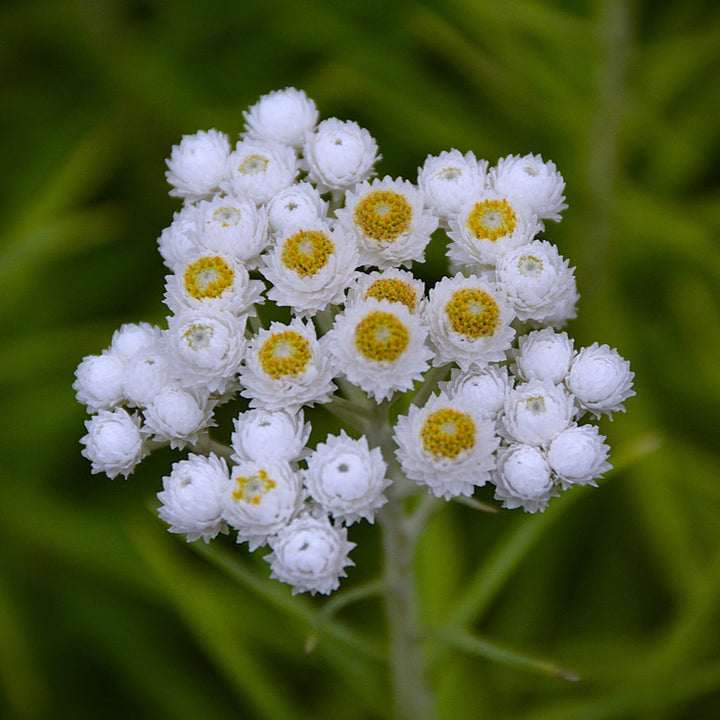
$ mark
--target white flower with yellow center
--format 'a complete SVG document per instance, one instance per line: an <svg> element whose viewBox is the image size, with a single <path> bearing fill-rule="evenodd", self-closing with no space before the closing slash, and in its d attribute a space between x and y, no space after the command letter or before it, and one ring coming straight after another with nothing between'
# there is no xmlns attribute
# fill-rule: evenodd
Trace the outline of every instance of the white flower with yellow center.
<svg viewBox="0 0 720 720"><path fill-rule="evenodd" d="M91 462L92 473L104 472L111 480L120 474L126 477L133 471L136 466L149 452L145 444L145 437L141 429L141 419L135 414L129 414L123 407L112 410L102 410L85 422L87 433L80 442L84 447L81 454Z"/></svg>
<svg viewBox="0 0 720 720"><path fill-rule="evenodd" d="M214 408L206 393L188 390L176 385L170 385L159 390L143 410L145 421L145 430L156 442L169 442L171 448L182 448L189 444L196 444L199 436L208 426L213 425L212 414Z"/></svg>
<svg viewBox="0 0 720 720"><path fill-rule="evenodd" d="M580 408L588 411L597 417L601 415L625 410L623 402L636 394L632 389L634 374L630 369L630 363L621 356L616 349L611 349L607 344L599 345L596 341L593 345L581 349L575 357L565 382L568 389L574 396Z"/></svg>
<svg viewBox="0 0 720 720"><path fill-rule="evenodd" d="M518 343L518 353L515 358L518 374L525 380L536 378L558 384L564 380L569 370L571 361L574 355L574 342L565 332L558 333L551 328L544 328L520 337Z"/></svg>
<svg viewBox="0 0 720 720"><path fill-rule="evenodd" d="M569 267L569 262L560 255L556 247L547 241L536 240L528 244L514 249L499 259L496 268L496 281L499 287L506 295L520 320L529 320L558 327L576 316L576 304L579 297L576 288L574 269Z"/></svg>
<svg viewBox="0 0 720 720"><path fill-rule="evenodd" d="M275 142L267 141L263 142L248 139L237 143L236 148L228 158L226 166L226 179L221 187L229 194L239 198L246 198L259 205L266 203L275 195L293 183L298 172L297 157L292 147Z"/></svg>
<svg viewBox="0 0 720 720"><path fill-rule="evenodd" d="M261 331L249 341L245 364L240 373L240 381L244 388L240 394L250 399L251 407L260 409L298 411L302 405L329 402L336 387L332 381L335 372L332 355L327 348L325 337L318 341L313 324L294 318L288 326L274 321L269 329Z"/></svg>
<svg viewBox="0 0 720 720"><path fill-rule="evenodd" d="M263 461L269 459L291 462L301 459L306 453L306 446L311 430L311 424L304 422L304 414L302 410L292 414L284 410L271 411L260 409L254 409L239 414L234 420L234 430L231 437L231 444L233 451L232 460L237 463L248 461Z"/></svg>
<svg viewBox="0 0 720 720"><path fill-rule="evenodd" d="M447 499L461 495L470 497L476 487L481 487L490 479L490 475L495 466L494 453L499 444L499 439L495 434L494 423L479 413L471 399L459 396L452 399L442 393L430 398L424 407L410 406L408 415L399 417L395 426L394 436L397 446L396 455L407 477L422 485L426 485L433 495Z"/></svg>
<svg viewBox="0 0 720 720"><path fill-rule="evenodd" d="M166 176L167 180L173 187L169 194L184 198L191 202L216 193L224 178L227 159L230 153L230 146L226 135L216 130L212 129L208 131L199 131L192 135L184 135L179 145L173 145L171 156L166 162L168 169Z"/></svg>
<svg viewBox="0 0 720 720"><path fill-rule="evenodd" d="M347 304L351 305L371 299L380 300L385 300L392 303L400 303L406 306L411 313L422 317L427 301L425 295L425 287L423 281L414 277L412 273L408 271L394 268L389 268L384 270L367 273L363 272L356 273L354 281L349 288Z"/></svg>
<svg viewBox="0 0 720 720"><path fill-rule="evenodd" d="M280 461L269 462L242 462L232 468L230 480L223 495L223 516L227 523L237 531L237 543L248 541L250 552L265 544L269 536L278 532L299 512L303 504L304 496L301 478L288 463Z"/></svg>
<svg viewBox="0 0 720 720"><path fill-rule="evenodd" d="M504 297L491 282L473 275L466 277L459 273L453 277L445 277L430 290L428 304L425 316L430 328L430 338L437 350L435 364L439 365L455 361L464 371L473 366L481 368L491 362L504 361L516 332L510 325L514 318L514 314Z"/></svg>
<svg viewBox="0 0 720 720"><path fill-rule="evenodd" d="M347 540L347 529L331 523L326 515L318 516L308 513L304 513L293 520L273 537L269 538L268 543L273 551L265 557L271 568L271 578L279 580L292 586L292 595L304 592L329 594L339 587L340 578L347 577L344 568L355 565L347 555L356 545Z"/></svg>
<svg viewBox="0 0 720 720"><path fill-rule="evenodd" d="M338 304L344 301L346 288L350 283L358 263L358 254L354 242L339 229L332 229L323 223L295 230L286 236L276 240L271 249L263 258L264 263L261 271L270 284L267 297L282 306L290 306L296 315L307 315L323 309L330 304Z"/></svg>
<svg viewBox="0 0 720 720"><path fill-rule="evenodd" d="M506 396L513 387L513 381L504 365L489 364L481 370L475 369L463 371L453 367L450 381L441 386L444 392L451 399L462 397L473 403L474 407L482 416L496 421L504 408Z"/></svg>
<svg viewBox="0 0 720 720"><path fill-rule="evenodd" d="M343 191L366 179L372 174L374 164L380 159L376 142L367 130L352 121L342 121L336 118L330 118L321 122L315 132L307 135L304 143L303 154L309 181L317 185L319 192L335 191Z"/></svg>
<svg viewBox="0 0 720 720"><path fill-rule="evenodd" d="M88 411L92 413L102 409L108 410L124 402L124 381L126 365L125 361L116 353L106 350L100 355L85 356L75 372L75 381L72 386L76 393L77 401L87 406Z"/></svg>
<svg viewBox="0 0 720 720"><path fill-rule="evenodd" d="M533 513L545 510L551 497L556 497L559 493L553 482L552 472L545 455L538 447L524 444L514 444L497 451L497 468L494 478L496 487L495 498L503 501L503 507L510 509L522 507L525 512Z"/></svg>
<svg viewBox="0 0 720 720"><path fill-rule="evenodd" d="M335 318L334 326L328 337L330 349L336 359L337 366L352 384L357 385L379 402L392 396L395 391L405 391L411 388L429 366L427 361L434 355L426 344L427 328L416 315L412 314L403 303L370 299L349 306Z"/></svg>
<svg viewBox="0 0 720 720"><path fill-rule="evenodd" d="M356 440L349 437L342 430L340 436L328 436L325 443L318 443L315 450L307 459L307 470L303 473L305 485L312 499L335 518L348 525L363 519L374 522L375 511L388 501L382 493L391 482L386 478L387 467L379 447L370 449L364 436Z"/></svg>
<svg viewBox="0 0 720 720"><path fill-rule="evenodd" d="M557 435L550 444L547 454L548 460L561 485L565 489L573 485L596 485L596 480L613 467L607 460L609 453L609 446L604 443L605 437L599 434L598 426L587 424L580 426L574 426Z"/></svg>
<svg viewBox="0 0 720 720"><path fill-rule="evenodd" d="M212 454L207 457L190 453L186 459L173 464L170 475L163 477L163 490L156 495L161 504L158 514L161 519L170 525L169 532L186 534L187 543L202 538L206 543L220 533L228 530L222 515L224 507L223 498L229 479L228 470L224 460Z"/></svg>
<svg viewBox="0 0 720 720"><path fill-rule="evenodd" d="M438 219L425 208L422 192L410 182L400 179L394 180L386 176L383 180L376 179L372 183L364 182L346 193L345 207L335 212L344 230L356 239L360 252L360 264L384 268L402 265L408 266L414 261L423 262L425 248L438 224Z"/></svg>
<svg viewBox="0 0 720 720"><path fill-rule="evenodd" d="M303 227L314 226L327 220L328 203L323 200L317 189L307 182L298 182L276 194L267 204L267 213L270 231L278 235L283 235Z"/></svg>
<svg viewBox="0 0 720 720"><path fill-rule="evenodd" d="M318 120L318 110L313 100L303 91L290 86L282 90L273 91L263 96L243 114L247 128L245 136L253 140L268 141L275 141L298 148L302 146L307 133L313 130Z"/></svg>

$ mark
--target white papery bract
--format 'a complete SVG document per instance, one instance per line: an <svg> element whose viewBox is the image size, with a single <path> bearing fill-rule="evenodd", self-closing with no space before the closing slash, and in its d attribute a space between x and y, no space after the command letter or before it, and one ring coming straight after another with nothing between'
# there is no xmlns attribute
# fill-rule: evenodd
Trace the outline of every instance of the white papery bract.
<svg viewBox="0 0 720 720"><path fill-rule="evenodd" d="M267 204L267 213L270 231L276 235L282 235L301 228L315 225L327 221L328 203L323 200L317 189L307 182L298 182L276 194Z"/></svg>
<svg viewBox="0 0 720 720"><path fill-rule="evenodd" d="M208 457L191 453L187 459L174 463L170 475L163 478L163 491L158 493L157 497L161 504L158 510L159 517L170 525L169 532L185 534L188 543L201 538L207 543L219 533L227 531L227 525L222 515L224 507L223 498L229 479L227 466L224 460L211 453Z"/></svg>
<svg viewBox="0 0 720 720"><path fill-rule="evenodd" d="M425 485L433 495L447 499L460 495L471 496L476 486L481 488L490 478L490 474L495 466L494 453L500 441L495 434L494 423L479 413L470 399L463 397L449 398L442 393L429 399L423 408L411 405L407 415L399 417L395 426L394 437L397 446L396 455L407 477L421 485Z"/></svg>
<svg viewBox="0 0 720 720"><path fill-rule="evenodd" d="M565 332L558 333L551 328L544 328L520 337L518 341L518 352L515 358L518 374L525 380L536 378L558 384L564 380L569 370L574 353L574 343Z"/></svg>
<svg viewBox="0 0 720 720"><path fill-rule="evenodd" d="M198 213L197 206L193 204L185 204L180 211L174 213L173 220L170 225L163 230L157 241L159 252L165 265L174 272L186 265L188 258L198 255L201 250L199 243L197 217Z"/></svg>
<svg viewBox="0 0 720 720"><path fill-rule="evenodd" d="M293 594L304 592L328 594L337 589L341 578L347 576L343 568L354 565L347 554L355 547L355 543L347 542L347 529L332 524L326 515L316 516L306 512L292 521L268 541L273 551L265 557L271 568L271 577L291 585Z"/></svg>
<svg viewBox="0 0 720 720"><path fill-rule="evenodd" d="M231 436L232 460L237 463L248 461L261 462L268 459L290 462L297 461L307 453L305 448L311 431L311 424L304 422L304 415L302 410L292 414L283 410L274 411L255 409L239 414L234 420L234 431Z"/></svg>
<svg viewBox="0 0 720 720"><path fill-rule="evenodd" d="M237 531L237 543L247 541L251 552L267 542L268 537L282 530L300 510L303 500L302 478L285 462L273 460L269 462L242 462L232 468L230 480L223 495L223 516L227 523Z"/></svg>
<svg viewBox="0 0 720 720"><path fill-rule="evenodd" d="M390 268L385 270L367 273L363 272L355 273L354 280L348 291L347 305L352 306L357 303L372 299L401 303L407 307L410 312L422 317L426 303L424 281L414 277L411 272L399 269Z"/></svg>
<svg viewBox="0 0 720 720"><path fill-rule="evenodd" d="M198 131L195 135L184 135L179 145L174 145L170 157L166 162L168 169L166 176L167 180L173 187L169 194L181 197L189 201L197 200L212 194L218 190L225 176L226 164L230 151L229 141L224 133L212 129L208 131Z"/></svg>
<svg viewBox="0 0 720 720"><path fill-rule="evenodd" d="M315 132L306 136L303 152L308 171L308 180L316 185L320 192L333 191L338 192L343 191L367 179L372 174L374 164L380 159L376 142L367 130L352 121L342 121L336 118L331 118L321 122Z"/></svg>
<svg viewBox="0 0 720 720"><path fill-rule="evenodd" d="M168 442L172 448L182 448L189 444L196 444L199 436L212 422L213 407L208 397L199 392L194 392L175 385L170 385L157 392L144 409L145 425L144 430L158 442Z"/></svg>
<svg viewBox="0 0 720 720"><path fill-rule="evenodd" d="M581 349L573 360L566 381L566 386L574 396L579 406L597 416L625 410L623 402L636 393L631 389L634 374L630 369L630 363L621 356L616 349L612 349L607 345L594 344Z"/></svg>
<svg viewBox="0 0 720 720"><path fill-rule="evenodd" d="M157 393L174 382L173 371L170 365L170 359L160 339L156 345L139 353L127 363L124 381L124 394L128 405L136 407L142 407L152 402Z"/></svg>
<svg viewBox="0 0 720 720"><path fill-rule="evenodd" d="M566 488L572 485L596 485L595 480L613 467L607 462L610 447L604 443L605 437L599 434L598 426L587 424L569 428L556 436L550 444L547 453L548 460L562 487Z"/></svg>
<svg viewBox="0 0 720 720"><path fill-rule="evenodd" d="M273 91L260 97L256 103L243 113L246 125L246 137L254 140L275 141L298 148L302 146L307 133L312 131L318 120L318 111L314 101L307 97L306 93L293 87L289 87L282 90Z"/></svg>
<svg viewBox="0 0 720 720"><path fill-rule="evenodd" d="M325 443L318 443L314 451L307 459L307 469L303 474L305 485L312 499L337 520L342 520L348 525L363 519L373 522L375 511L388 501L382 492L390 483L385 474L387 469L380 448L370 449L366 438L352 439L342 430L340 436L328 436Z"/></svg>
<svg viewBox="0 0 720 720"><path fill-rule="evenodd" d="M394 180L387 176L382 179L362 183L346 193L344 208L335 211L344 230L356 239L360 253L360 264L382 268L408 266L414 261L423 262L424 252L432 234L438 226L438 219L424 207L424 199L420 190L408 181L400 179Z"/></svg>
<svg viewBox="0 0 720 720"><path fill-rule="evenodd" d="M77 401L87 406L88 411L92 413L102 409L108 410L124 402L124 382L126 363L118 354L110 351L105 351L100 355L92 355L84 357L75 373L76 379L72 386L76 393Z"/></svg>
<svg viewBox="0 0 720 720"><path fill-rule="evenodd" d="M93 474L103 472L111 479L119 475L128 476L148 452L145 442L145 437L141 431L141 419L135 414L129 414L123 407L112 410L102 410L85 422L87 433L80 442L85 446L81 454L91 462Z"/></svg>
<svg viewBox="0 0 720 720"><path fill-rule="evenodd" d="M527 512L532 513L546 509L550 498L559 494L554 485L550 466L544 454L539 448L524 444L514 444L500 449L497 454L497 468L494 478L496 488L495 497L503 502L503 506L509 509L521 507Z"/></svg>
<svg viewBox="0 0 720 720"><path fill-rule="evenodd" d="M473 403L474 408L484 417L496 421L504 408L507 395L513 387L513 382L506 367L491 363L481 370L474 370L462 371L455 368L451 371L450 381L444 384L443 390L451 400L458 395Z"/></svg>
<svg viewBox="0 0 720 720"><path fill-rule="evenodd" d="M114 332L109 350L111 354L117 355L126 362L158 346L161 340L162 330L158 327L142 322L137 324L132 323L124 324Z"/></svg>

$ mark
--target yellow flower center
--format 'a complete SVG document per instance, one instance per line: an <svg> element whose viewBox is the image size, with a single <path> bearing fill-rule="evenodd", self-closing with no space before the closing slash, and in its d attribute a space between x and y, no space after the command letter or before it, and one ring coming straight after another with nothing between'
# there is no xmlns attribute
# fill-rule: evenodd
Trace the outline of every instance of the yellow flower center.
<svg viewBox="0 0 720 720"><path fill-rule="evenodd" d="M475 444L476 427L471 415L449 408L442 408L429 414L422 426L421 433L421 439L425 450L437 458L443 458L454 459L461 453L472 449Z"/></svg>
<svg viewBox="0 0 720 720"><path fill-rule="evenodd" d="M269 162L269 158L259 155L254 154L246 157L238 167L238 171L242 174L257 174L265 172Z"/></svg>
<svg viewBox="0 0 720 720"><path fill-rule="evenodd" d="M487 200L476 203L467 218L466 224L472 235L478 239L485 239L495 242L499 238L510 234L515 230L517 223L516 213L506 199L500 200Z"/></svg>
<svg viewBox="0 0 720 720"><path fill-rule="evenodd" d="M373 311L364 317L357 325L354 338L356 347L365 358L378 362L395 362L405 350L409 342L410 335L407 327L392 313Z"/></svg>
<svg viewBox="0 0 720 720"><path fill-rule="evenodd" d="M476 288L461 288L453 292L450 300L445 307L445 312L448 318L452 329L456 332L474 339L492 336L497 328L500 314L499 307L491 295L484 291Z"/></svg>
<svg viewBox="0 0 720 720"><path fill-rule="evenodd" d="M392 190L379 190L369 193L356 205L353 216L354 222L366 237L379 241L393 242L410 228L412 217L412 207L405 196Z"/></svg>
<svg viewBox="0 0 720 720"><path fill-rule="evenodd" d="M544 267L542 259L529 255L524 255L518 259L517 267L520 273L526 276L536 277L542 274Z"/></svg>
<svg viewBox="0 0 720 720"><path fill-rule="evenodd" d="M189 348L193 350L199 350L208 347L214 332L214 328L209 325L192 324L183 334L183 335Z"/></svg>
<svg viewBox="0 0 720 720"><path fill-rule="evenodd" d="M526 408L528 412L534 415L539 415L545 413L545 398L542 396L535 396L531 397L527 397L523 399Z"/></svg>
<svg viewBox="0 0 720 720"><path fill-rule="evenodd" d="M258 352L260 363L265 373L274 379L278 379L287 375L295 377L305 371L312 358L310 342L298 332L291 330L287 330L270 336L262 345Z"/></svg>
<svg viewBox="0 0 720 720"><path fill-rule="evenodd" d="M236 487L232 494L233 499L237 501L243 501L252 505L258 505L266 492L276 487L276 482L269 477L266 469L260 469L257 474L245 477L240 476L235 479Z"/></svg>
<svg viewBox="0 0 720 720"><path fill-rule="evenodd" d="M462 170L457 167L447 167L438 172L438 177L443 180L449 180L451 181L457 178L462 176Z"/></svg>
<svg viewBox="0 0 720 720"><path fill-rule="evenodd" d="M242 216L241 211L237 208L229 206L224 206L215 210L213 214L213 220L219 223L223 228L232 226L233 227L237 226L240 222Z"/></svg>
<svg viewBox="0 0 720 720"><path fill-rule="evenodd" d="M228 288L233 284L235 273L220 256L215 257L203 257L188 266L184 274L184 284L186 292L196 299L217 298Z"/></svg>
<svg viewBox="0 0 720 720"><path fill-rule="evenodd" d="M307 231L301 230L284 241L281 257L283 265L289 269L293 270L302 277L311 277L326 265L329 257L334 251L334 243L327 234L317 231Z"/></svg>
<svg viewBox="0 0 720 720"><path fill-rule="evenodd" d="M391 302L398 302L404 304L412 313L415 309L417 300L415 288L407 282L396 278L380 278L372 283L365 292L364 299L373 298L379 300L387 300Z"/></svg>

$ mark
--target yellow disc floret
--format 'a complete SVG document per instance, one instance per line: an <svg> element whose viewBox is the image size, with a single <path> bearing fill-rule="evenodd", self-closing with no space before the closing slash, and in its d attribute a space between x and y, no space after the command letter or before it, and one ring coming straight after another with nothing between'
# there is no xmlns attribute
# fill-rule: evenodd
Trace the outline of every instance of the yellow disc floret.
<svg viewBox="0 0 720 720"><path fill-rule="evenodd" d="M378 190L369 193L357 203L353 215L354 223L366 237L378 241L393 242L404 233L409 230L412 218L412 208L410 202L403 194L390 190Z"/></svg>
<svg viewBox="0 0 720 720"><path fill-rule="evenodd" d="M378 362L395 362L402 354L408 345L410 337L409 330L396 315L387 312L373 311L364 317L356 326L354 339L356 348L367 359Z"/></svg>
<svg viewBox="0 0 720 720"><path fill-rule="evenodd" d="M262 345L258 352L260 363L265 373L274 379L289 376L295 377L304 372L307 368L312 358L312 353L310 343L301 333L291 330L272 334Z"/></svg>
<svg viewBox="0 0 720 720"><path fill-rule="evenodd" d="M186 292L195 299L217 298L228 288L233 284L235 274L231 267L219 256L213 257L203 257L187 266L184 275L184 284Z"/></svg>
<svg viewBox="0 0 720 720"><path fill-rule="evenodd" d="M214 333L214 327L210 325L193 324L182 334L187 344L192 350L200 350L208 347Z"/></svg>
<svg viewBox="0 0 720 720"><path fill-rule="evenodd" d="M445 309L452 330L473 339L492 336L498 327L500 311L496 302L490 294L477 288L461 288L452 293L450 301L446 304Z"/></svg>
<svg viewBox="0 0 720 720"><path fill-rule="evenodd" d="M240 223L242 215L241 211L237 208L229 206L223 206L215 210L212 217L214 221L219 223L223 228L228 227L235 227Z"/></svg>
<svg viewBox="0 0 720 720"><path fill-rule="evenodd" d="M302 277L310 277L314 275L326 265L330 256L334 250L334 243L328 235L319 231L307 231L301 230L284 241L281 257L282 264L287 268L293 270Z"/></svg>
<svg viewBox="0 0 720 720"><path fill-rule="evenodd" d="M451 408L442 408L429 414L422 426L420 434L424 450L431 454L436 458L444 458L453 459L462 453L471 450L475 444L476 427L475 423L470 415Z"/></svg>
<svg viewBox="0 0 720 720"><path fill-rule="evenodd" d="M473 236L478 239L485 239L495 242L499 238L510 234L516 229L517 219L515 212L506 199L500 200L486 200L475 204L468 216L466 222L467 227Z"/></svg>
<svg viewBox="0 0 720 720"><path fill-rule="evenodd" d="M398 302L404 304L412 313L415 309L417 300L415 288L409 283L397 278L380 278L372 283L367 289L364 296L366 300L372 298L379 300L387 300L391 302Z"/></svg>
<svg viewBox="0 0 720 720"><path fill-rule="evenodd" d="M530 255L522 255L517 262L517 267L521 274L528 276L532 276L536 277L542 274L544 267L543 259Z"/></svg>
<svg viewBox="0 0 720 720"><path fill-rule="evenodd" d="M241 174L248 175L264 173L269 163L269 158L260 155L254 154L246 157L238 167L238 170Z"/></svg>
<svg viewBox="0 0 720 720"><path fill-rule="evenodd" d="M256 475L251 475L246 477L242 476L235 478L236 487L233 491L232 496L235 501L242 501L252 505L259 505L265 493L276 487L276 482L269 477L268 472L264 469L260 469Z"/></svg>

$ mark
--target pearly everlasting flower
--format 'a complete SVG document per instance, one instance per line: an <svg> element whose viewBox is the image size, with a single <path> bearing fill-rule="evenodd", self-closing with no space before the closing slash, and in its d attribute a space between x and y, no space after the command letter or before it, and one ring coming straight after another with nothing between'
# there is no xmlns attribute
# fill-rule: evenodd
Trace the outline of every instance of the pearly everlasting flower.
<svg viewBox="0 0 720 720"><path fill-rule="evenodd" d="M310 226L294 230L274 243L273 247L264 257L264 264L261 271L270 284L268 297L279 305L291 307L296 315L302 316L324 309L330 304L341 304L358 262L358 254L354 242L339 229L335 230L324 224L316 223Z"/></svg>
<svg viewBox="0 0 720 720"><path fill-rule="evenodd" d="M267 203L267 212L270 230L278 236L303 227L314 226L327 220L328 203L323 200L317 189L307 182L299 182L279 192Z"/></svg>
<svg viewBox="0 0 720 720"><path fill-rule="evenodd" d="M554 385L550 382L535 379L517 386L506 396L505 411L502 421L506 436L513 442L546 447L556 435L569 427L575 415L573 399L561 385Z"/></svg>
<svg viewBox="0 0 720 720"><path fill-rule="evenodd" d="M327 341L323 337L319 342L313 325L295 317L288 326L274 321L268 330L262 330L249 341L245 364L240 373L240 381L244 388L240 394L250 399L251 407L272 410L286 409L293 413L303 405L329 402L336 387L332 381L335 371L332 357L327 348Z"/></svg>
<svg viewBox="0 0 720 720"><path fill-rule="evenodd" d="M439 365L455 361L464 371L473 366L481 368L491 362L504 361L516 332L510 325L515 316L503 295L499 293L493 283L473 275L466 277L458 273L453 278L445 277L431 289L425 316L429 325L431 341L437 350L435 364Z"/></svg>
<svg viewBox="0 0 720 720"><path fill-rule="evenodd" d="M75 372L76 379L72 386L76 393L76 399L87 407L91 413L103 409L107 410L124 402L124 389L125 361L116 353L105 351L100 355L85 356Z"/></svg>
<svg viewBox="0 0 720 720"><path fill-rule="evenodd" d="M170 359L160 341L156 345L147 349L137 355L127 363L124 379L124 394L128 404L135 407L143 407L151 402L157 393L174 382L173 374L170 364Z"/></svg>
<svg viewBox="0 0 720 720"><path fill-rule="evenodd" d="M182 448L189 444L196 444L200 433L212 423L212 406L207 397L203 397L200 393L190 391L178 386L170 385L158 391L144 409L145 423L145 430L157 442L169 441L171 448Z"/></svg>
<svg viewBox="0 0 720 720"><path fill-rule="evenodd" d="M161 504L158 514L161 519L170 525L169 532L186 534L187 543L202 538L206 543L220 533L227 531L227 526L222 516L223 510L223 494L229 481L228 471L225 461L212 454L207 457L190 453L187 459L174 463L170 475L163 477L163 490L156 495Z"/></svg>
<svg viewBox="0 0 720 720"><path fill-rule="evenodd" d="M497 469L494 477L496 488L495 497L503 502L503 507L510 509L521 507L527 512L532 513L545 510L550 498L559 494L553 483L551 469L543 452L538 447L522 444L514 444L497 451Z"/></svg>
<svg viewBox="0 0 720 720"><path fill-rule="evenodd" d="M173 145L170 159L166 160L168 168L166 175L168 181L173 187L169 195L182 197L189 201L201 199L217 191L225 175L225 167L230 151L229 141L224 133L212 129L208 131L200 131L193 135L184 135L179 145Z"/></svg>
<svg viewBox="0 0 720 720"><path fill-rule="evenodd" d="M389 268L384 270L367 273L361 272L356 273L352 284L349 288L347 304L351 306L357 303L372 299L379 300L385 300L392 303L402 303L412 313L422 317L426 304L425 289L423 281L414 277L411 272L394 268Z"/></svg>
<svg viewBox="0 0 720 720"><path fill-rule="evenodd" d="M262 462L271 459L288 462L296 461L305 455L305 449L311 430L310 423L305 423L302 409L292 414L284 410L271 411L260 409L254 409L239 414L234 420L234 431L231 438L233 452L232 459L237 463L248 461Z"/></svg>
<svg viewBox="0 0 720 720"><path fill-rule="evenodd" d="M370 183L364 182L346 193L345 207L336 211L337 218L345 231L356 239L360 253L361 264L384 268L401 265L408 266L414 261L423 261L425 248L438 225L438 219L425 209L422 193L411 183L402 179L394 180L387 176L381 180L377 179Z"/></svg>
<svg viewBox="0 0 720 720"><path fill-rule="evenodd" d="M576 316L575 306L578 299L574 274L574 268L570 268L568 261L561 257L555 246L546 241L536 240L526 245L516 248L499 259L496 268L496 278L498 286L507 296L519 320L531 320L553 326L560 326Z"/></svg>
<svg viewBox="0 0 720 720"><path fill-rule="evenodd" d="M597 426L588 424L580 426L573 426L557 435L550 444L547 453L548 460L562 487L566 488L572 485L596 485L595 480L613 467L607 462L609 447L604 443L605 437L600 434Z"/></svg>
<svg viewBox="0 0 720 720"><path fill-rule="evenodd" d="M561 219L560 213L567 208L564 195L565 183L563 178L552 161L543 162L541 155L528 154L524 156L510 155L500 159L495 167L489 171L489 182L495 191L513 201L524 203L540 218L557 221Z"/></svg>
<svg viewBox="0 0 720 720"><path fill-rule="evenodd" d="M532 332L519 338L518 343L518 353L515 359L518 373L525 381L534 378L558 384L564 380L569 370L574 353L574 345L572 340L565 332L559 333L548 327Z"/></svg>
<svg viewBox="0 0 720 720"><path fill-rule="evenodd" d="M351 524L361 519L373 522L375 511L388 501L382 493L391 482L385 476L387 468L380 448L369 449L367 438L351 439L342 430L340 436L328 436L326 443L318 443L314 451L307 459L307 469L304 473L304 481L311 498L336 519Z"/></svg>
<svg viewBox="0 0 720 720"><path fill-rule="evenodd" d="M318 120L318 110L313 100L307 97L305 92L289 86L283 90L274 91L262 96L256 103L243 113L247 130L245 136L253 140L268 141L275 141L298 148L302 146L307 133L313 130Z"/></svg>
<svg viewBox="0 0 720 720"><path fill-rule="evenodd" d="M506 397L514 385L506 367L494 364L489 364L481 370L475 369L464 371L454 368L451 372L451 379L443 386L443 391L451 400L459 396L473 403L476 410L485 418L497 420L504 408Z"/></svg>
<svg viewBox="0 0 720 720"><path fill-rule="evenodd" d="M339 588L339 579L346 576L344 568L355 564L348 558L348 553L355 547L354 543L347 541L347 529L331 524L327 516L316 517L309 513L297 517L268 541L273 552L265 557L271 568L271 577L291 585L293 594L304 592L327 594Z"/></svg>
<svg viewBox="0 0 720 720"><path fill-rule="evenodd" d="M634 374L630 369L630 364L615 350L606 345L600 345L596 342L592 346L583 348L575 356L566 379L566 386L573 395L581 408L590 412L597 417L601 415L625 410L623 401L636 394L632 389Z"/></svg>
<svg viewBox="0 0 720 720"><path fill-rule="evenodd" d="M475 487L481 487L487 482L495 465L494 453L500 442L494 431L494 423L478 412L472 401L464 397L449 398L443 394L431 397L424 407L410 406L408 415L399 417L395 426L394 437L397 446L396 455L407 477L422 485L426 485L433 495L447 499L460 495L471 496Z"/></svg>
<svg viewBox="0 0 720 720"><path fill-rule="evenodd" d="M226 486L223 496L223 516L227 523L237 531L237 543L247 541L251 551L265 544L269 536L279 532L300 510L303 500L303 491L300 477L287 463L275 460L268 462L242 462L232 468L230 481Z"/></svg>
<svg viewBox="0 0 720 720"><path fill-rule="evenodd" d="M328 338L330 350L336 359L337 365L350 382L360 387L378 402L392 396L395 391L409 390L429 367L428 360L434 355L425 343L427 327L401 303L371 299L348 306L336 319Z"/></svg>
<svg viewBox="0 0 720 720"><path fill-rule="evenodd" d="M315 132L307 135L304 144L303 153L308 170L308 180L317 185L319 192L334 191L343 191L365 180L372 174L374 165L380 158L377 149L377 143L367 130L352 121L342 121L336 118L331 118L321 122Z"/></svg>
<svg viewBox="0 0 720 720"><path fill-rule="evenodd" d="M197 207L193 204L187 204L178 212L174 213L173 220L170 225L163 230L157 241L159 252L165 265L172 271L186 264L188 258L200 252L197 216Z"/></svg>
<svg viewBox="0 0 720 720"><path fill-rule="evenodd" d="M136 324L130 323L124 324L114 332L109 350L111 354L115 355L127 362L147 351L154 349L159 345L162 333L160 328L144 322Z"/></svg>
<svg viewBox="0 0 720 720"><path fill-rule="evenodd" d="M119 475L128 476L148 452L141 429L141 420L136 414L130 415L123 407L112 410L102 410L85 422L87 433L80 442L85 446L81 454L91 462L93 474L103 472L112 479Z"/></svg>

